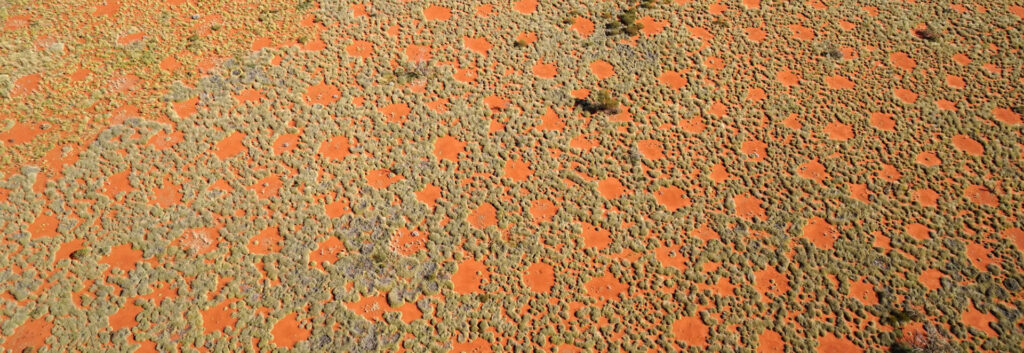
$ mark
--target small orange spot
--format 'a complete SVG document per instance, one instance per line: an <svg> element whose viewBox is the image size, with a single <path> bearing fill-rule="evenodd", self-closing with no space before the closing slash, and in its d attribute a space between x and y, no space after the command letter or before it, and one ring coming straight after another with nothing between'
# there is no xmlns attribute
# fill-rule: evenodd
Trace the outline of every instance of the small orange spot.
<svg viewBox="0 0 1024 353"><path fill-rule="evenodd" d="M541 262L536 262L527 268L523 278L524 282L531 291L538 293L549 293L554 285L555 281L554 269L551 265Z"/></svg>
<svg viewBox="0 0 1024 353"><path fill-rule="evenodd" d="M99 261L99 263L109 265L113 268L118 268L124 271L129 271L135 269L137 264L142 258L143 251L133 249L132 244L122 244L112 248L110 254Z"/></svg>
<svg viewBox="0 0 1024 353"><path fill-rule="evenodd" d="M801 77L792 71L787 69L788 70L782 70L776 73L776 77L779 82L783 84L783 86L789 87L794 86L799 84Z"/></svg>
<svg viewBox="0 0 1024 353"><path fill-rule="evenodd" d="M613 67L610 63L602 60L596 60L589 65L591 70L599 80L601 79L605 79L616 74Z"/></svg>
<svg viewBox="0 0 1024 353"><path fill-rule="evenodd" d="M753 27L749 27L744 29L747 34L747 38L751 41L761 43L767 36L767 32L760 28Z"/></svg>
<svg viewBox="0 0 1024 353"><path fill-rule="evenodd" d="M557 67L553 64L546 64L541 61L537 61L539 62L533 66L532 69L535 75L540 78L554 78L557 74Z"/></svg>
<svg viewBox="0 0 1024 353"><path fill-rule="evenodd" d="M755 218L760 218L763 220L767 218L765 211L761 206L763 201L748 194L738 195L733 198L733 202L735 205L737 216L751 221Z"/></svg>
<svg viewBox="0 0 1024 353"><path fill-rule="evenodd" d="M537 8L538 4L538 0L518 0L514 5L514 9L519 12L523 14L531 14L535 12Z"/></svg>
<svg viewBox="0 0 1024 353"><path fill-rule="evenodd" d="M5 337L2 347L12 352L23 352L27 348L37 349L47 346L45 340L51 336L54 324L42 318L32 319L27 321L16 329L12 335Z"/></svg>
<svg viewBox="0 0 1024 353"><path fill-rule="evenodd" d="M793 38L808 41L814 40L814 32L811 28L796 24L787 26L793 33Z"/></svg>
<svg viewBox="0 0 1024 353"><path fill-rule="evenodd" d="M315 104L328 105L337 101L340 97L340 92L336 86L322 83L323 84L318 84L309 86L306 91L304 97L307 103L311 105Z"/></svg>
<svg viewBox="0 0 1024 353"><path fill-rule="evenodd" d="M998 120L1004 123L1009 124L1016 125L1022 123L1022 119L1020 114L1009 109L1003 108L994 108L992 111L993 116Z"/></svg>
<svg viewBox="0 0 1024 353"><path fill-rule="evenodd" d="M590 279L585 285L587 292L592 296L609 300L614 300L618 299L619 295L629 289L629 285L623 283L611 273L606 271L603 275Z"/></svg>
<svg viewBox="0 0 1024 353"><path fill-rule="evenodd" d="M350 149L350 140L345 136L335 136L322 143L318 151L318 152L322 157L335 160L342 160L350 154L349 147Z"/></svg>
<svg viewBox="0 0 1024 353"><path fill-rule="evenodd" d="M977 141L966 135L960 134L952 137L952 142L954 146L958 149L967 153L968 154L976 156L980 156L984 155L985 150L983 145Z"/></svg>
<svg viewBox="0 0 1024 353"><path fill-rule="evenodd" d="M143 311L143 308L136 305L130 299L124 306L108 318L109 327L114 330L117 330L135 327L139 323L136 319L137 315Z"/></svg>
<svg viewBox="0 0 1024 353"><path fill-rule="evenodd" d="M298 313L292 313L282 318L276 322L271 330L273 338L273 342L276 346L284 348L293 348L299 342L306 340L312 334L311 330L300 327L300 323L297 319Z"/></svg>
<svg viewBox="0 0 1024 353"><path fill-rule="evenodd" d="M665 28L669 26L669 22L664 20L660 21L653 18L654 17L646 16L640 19L636 22L642 25L640 32L646 35L656 35L663 32Z"/></svg>
<svg viewBox="0 0 1024 353"><path fill-rule="evenodd" d="M569 28L576 32L581 36L585 38L589 37L594 31L595 26L593 22L589 19L582 17L578 16L573 19L573 25Z"/></svg>
<svg viewBox="0 0 1024 353"><path fill-rule="evenodd" d="M993 207L999 207L999 198L986 187L981 185L970 185L965 189L964 194L972 203Z"/></svg>
<svg viewBox="0 0 1024 353"><path fill-rule="evenodd" d="M669 70L662 73L658 78L659 82L670 87L674 89L680 89L684 87L689 83L686 77L684 77L682 72L673 71Z"/></svg>
<svg viewBox="0 0 1024 353"><path fill-rule="evenodd" d="M472 38L470 37L465 37L463 40L465 47L486 57L489 50L494 46L484 37Z"/></svg>
<svg viewBox="0 0 1024 353"><path fill-rule="evenodd" d="M927 166L932 167L941 165L942 161L934 152L921 152L915 157L915 162Z"/></svg>
<svg viewBox="0 0 1024 353"><path fill-rule="evenodd" d="M367 184L378 189L384 189L395 183L404 179L401 175L394 174L391 170L384 168L368 171L366 175Z"/></svg>
<svg viewBox="0 0 1024 353"><path fill-rule="evenodd" d="M925 188L914 191L913 197L921 206L926 207L937 207L940 196L937 192L929 188Z"/></svg>
<svg viewBox="0 0 1024 353"><path fill-rule="evenodd" d="M838 238L838 234L834 226L828 223L825 219L816 216L810 219L803 229L803 237L811 241L816 247L827 250L832 249L834 244Z"/></svg>
<svg viewBox="0 0 1024 353"><path fill-rule="evenodd" d="M913 70L916 66L916 62L906 53L902 52L897 52L892 54L891 53L889 60L896 66L905 70L909 71Z"/></svg>
<svg viewBox="0 0 1024 353"><path fill-rule="evenodd" d="M892 120L893 114L882 113L878 112L875 112L871 114L869 121L872 126L880 130L895 132L896 121L893 118Z"/></svg>
<svg viewBox="0 0 1024 353"><path fill-rule="evenodd" d="M537 199L532 202L529 211L534 220L538 222L550 222L553 220L559 209L552 201L545 199Z"/></svg>
<svg viewBox="0 0 1024 353"><path fill-rule="evenodd" d="M685 316L676 320L672 325L672 333L676 338L685 342L688 346L701 347L706 347L710 332L709 327L697 316Z"/></svg>
<svg viewBox="0 0 1024 353"><path fill-rule="evenodd" d="M239 319L232 317L236 310L230 307L231 304L239 301L239 299L228 299L208 309L202 311L204 334L208 334L221 331L228 327L233 327L238 320Z"/></svg>
<svg viewBox="0 0 1024 353"><path fill-rule="evenodd" d="M907 104L911 104L915 103L919 95L916 93L907 89L900 88L896 88L894 91L894 95L903 102Z"/></svg>
<svg viewBox="0 0 1024 353"><path fill-rule="evenodd" d="M482 293L481 285L483 285L485 280L489 278L490 274L485 264L480 261L472 259L464 261L457 266L456 272L452 275L451 279L454 285L454 291L461 294Z"/></svg>
<svg viewBox="0 0 1024 353"><path fill-rule="evenodd" d="M930 239L932 230L925 225L918 223L911 223L906 226L905 230L907 234L916 239L921 241Z"/></svg>
<svg viewBox="0 0 1024 353"><path fill-rule="evenodd" d="M454 162L458 160L458 155L465 152L465 148L467 143L450 136L443 136L445 137L438 138L435 143L434 154L438 159L446 159Z"/></svg>
<svg viewBox="0 0 1024 353"><path fill-rule="evenodd" d="M564 120L559 116L557 112L550 107L548 107L545 114L541 116L541 124L537 125L537 129L542 131L549 130L560 131L564 129L566 125Z"/></svg>
<svg viewBox="0 0 1024 353"><path fill-rule="evenodd" d="M279 252L282 248L281 244L285 239L280 235L278 227L272 226L264 229L257 235L250 240L247 247L250 252L256 254L269 254Z"/></svg>
<svg viewBox="0 0 1024 353"><path fill-rule="evenodd" d="M655 193L655 199L670 212L674 212L678 209L692 205L692 202L690 198L686 196L686 192L678 187L674 186L667 186L662 188Z"/></svg>
<svg viewBox="0 0 1024 353"><path fill-rule="evenodd" d="M780 333L767 329L758 336L758 353L784 353L786 345Z"/></svg>
<svg viewBox="0 0 1024 353"><path fill-rule="evenodd" d="M429 61L432 57L431 49L429 46L417 45L413 44L408 46L405 51L405 54L408 60L415 62L422 62Z"/></svg>
<svg viewBox="0 0 1024 353"><path fill-rule="evenodd" d="M845 76L833 75L825 78L825 82L829 88L834 89L855 89L855 84Z"/></svg>
<svg viewBox="0 0 1024 353"><path fill-rule="evenodd" d="M581 235L584 240L584 247L590 248L594 248L598 250L606 249L612 243L611 232L607 230L586 222L580 222L582 227L582 231Z"/></svg>
<svg viewBox="0 0 1024 353"><path fill-rule="evenodd" d="M16 97L28 95L37 89L42 79L42 74L39 73L23 76L14 81L14 85L10 92L10 97Z"/></svg>
<svg viewBox="0 0 1024 353"><path fill-rule="evenodd" d="M216 144L214 148L214 153L219 159L223 160L236 155L246 150L248 148L243 145L243 140L247 135L241 132L236 131Z"/></svg>
<svg viewBox="0 0 1024 353"><path fill-rule="evenodd" d="M533 170L530 170L531 162L520 159L515 160L510 160L505 163L504 172L504 176L513 180L521 182L526 181L529 177L533 175Z"/></svg>
<svg viewBox="0 0 1024 353"><path fill-rule="evenodd" d="M918 281L927 288L931 290L936 290L941 288L941 279L945 276L940 270L936 269L929 269L922 272L918 277Z"/></svg>
<svg viewBox="0 0 1024 353"><path fill-rule="evenodd" d="M373 43L368 41L359 40L355 40L346 47L346 52L351 56L363 58L371 58L374 53Z"/></svg>
<svg viewBox="0 0 1024 353"><path fill-rule="evenodd" d="M843 352L847 353L862 353L863 349L855 344L851 341L845 338L836 337L833 333L829 332L823 336L818 338L818 342L817 353L824 353Z"/></svg>
<svg viewBox="0 0 1024 353"><path fill-rule="evenodd" d="M957 89L962 89L966 88L966 82L963 77L954 75L946 75L946 84L950 87Z"/></svg>
<svg viewBox="0 0 1024 353"><path fill-rule="evenodd" d="M31 239L37 239L47 237L53 237L59 234L57 232L59 223L59 219L49 211L47 210L38 215L35 219L29 226L28 230L31 236Z"/></svg>
<svg viewBox="0 0 1024 353"><path fill-rule="evenodd" d="M442 189L439 187L431 184L427 184L422 190L416 193L417 200L422 202L432 208L436 207L436 202L441 196Z"/></svg>
<svg viewBox="0 0 1024 353"><path fill-rule="evenodd" d="M798 166L797 173L801 177L814 180L821 183L831 177L827 171L825 166L816 160L811 160Z"/></svg>
<svg viewBox="0 0 1024 353"><path fill-rule="evenodd" d="M143 32L138 32L119 37L115 42L119 45L125 45L139 41L145 38L146 34Z"/></svg>
<svg viewBox="0 0 1024 353"><path fill-rule="evenodd" d="M497 226L497 210L491 203L485 202L479 206L471 213L467 217L467 221L474 227L482 230L490 226Z"/></svg>
<svg viewBox="0 0 1024 353"><path fill-rule="evenodd" d="M824 130L828 137L830 139L838 141L846 141L855 136L852 127L849 125L834 121L827 125Z"/></svg>
<svg viewBox="0 0 1024 353"><path fill-rule="evenodd" d="M426 20L432 20L445 21L451 18L452 14L450 9L446 7L436 5L432 5L424 9L423 13Z"/></svg>

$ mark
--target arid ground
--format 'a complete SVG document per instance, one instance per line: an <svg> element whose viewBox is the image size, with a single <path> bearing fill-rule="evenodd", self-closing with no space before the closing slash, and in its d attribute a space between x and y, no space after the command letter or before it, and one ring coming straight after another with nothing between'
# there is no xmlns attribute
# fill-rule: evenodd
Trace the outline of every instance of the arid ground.
<svg viewBox="0 0 1024 353"><path fill-rule="evenodd" d="M811 352L1024 352L1024 125L1024 4L1010 0L507 0L10 0L0 1L0 350L14 352Z"/></svg>

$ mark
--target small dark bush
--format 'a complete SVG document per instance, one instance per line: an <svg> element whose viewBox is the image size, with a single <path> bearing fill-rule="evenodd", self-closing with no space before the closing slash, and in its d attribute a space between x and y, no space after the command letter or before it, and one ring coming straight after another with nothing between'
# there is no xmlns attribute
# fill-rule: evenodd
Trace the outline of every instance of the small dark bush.
<svg viewBox="0 0 1024 353"><path fill-rule="evenodd" d="M89 249L79 249L72 252L69 256L70 258L74 260L79 260L86 257L89 253Z"/></svg>
<svg viewBox="0 0 1024 353"><path fill-rule="evenodd" d="M842 52L837 49L829 49L823 53L823 57L824 56L828 58L836 60L840 60L844 58L844 56Z"/></svg>
<svg viewBox="0 0 1024 353"><path fill-rule="evenodd" d="M913 310L892 308L887 315L885 315L879 320L884 324L891 326L898 326L908 322L918 320L921 318L921 314Z"/></svg>
<svg viewBox="0 0 1024 353"><path fill-rule="evenodd" d="M914 34L919 38L925 40L934 42L938 40L940 36L939 33L929 27L924 29L915 30Z"/></svg>
<svg viewBox="0 0 1024 353"><path fill-rule="evenodd" d="M606 35L612 36L625 33L630 36L637 35L644 26L636 21L638 20L637 8L635 7L627 10L621 14L617 15L614 20L606 25ZM614 16L606 14L602 17L610 19Z"/></svg>
<svg viewBox="0 0 1024 353"><path fill-rule="evenodd" d="M576 100L575 105L590 113L595 113L602 112L615 113L619 111L619 101L611 96L611 94L606 90L601 90L594 97L593 101L580 99Z"/></svg>

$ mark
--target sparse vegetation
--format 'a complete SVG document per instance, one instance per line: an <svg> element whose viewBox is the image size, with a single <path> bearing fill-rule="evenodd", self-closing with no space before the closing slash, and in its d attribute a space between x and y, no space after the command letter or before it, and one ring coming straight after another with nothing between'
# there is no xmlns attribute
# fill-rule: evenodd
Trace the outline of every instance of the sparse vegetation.
<svg viewBox="0 0 1024 353"><path fill-rule="evenodd" d="M476 2L356 2L288 0L256 3L242 12L220 1L148 7L138 1L69 2L22 2L4 9L0 113L0 273L11 304L2 308L0 351L61 350L250 351L390 352L665 351L836 351L946 352L964 350L1015 351L1021 342L1009 332L1013 297L1022 287L1018 167L1021 103L1007 24L1021 17L1018 7L873 1L841 6L822 0L788 6L766 1ZM935 25L941 41L971 45L931 45L909 28L924 15ZM938 328L896 340L928 319ZM108 40L141 33L144 41L113 46Z"/></svg>

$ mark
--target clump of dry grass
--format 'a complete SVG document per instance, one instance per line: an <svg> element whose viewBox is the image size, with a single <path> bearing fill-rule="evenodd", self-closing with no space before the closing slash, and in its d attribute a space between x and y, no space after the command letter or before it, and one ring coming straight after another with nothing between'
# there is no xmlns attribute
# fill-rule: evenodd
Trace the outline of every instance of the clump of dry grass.
<svg viewBox="0 0 1024 353"><path fill-rule="evenodd" d="M890 347L890 352L895 353L954 353L960 351L957 346L949 341L948 335L938 331L935 325L927 324L924 331L919 331L908 334Z"/></svg>

